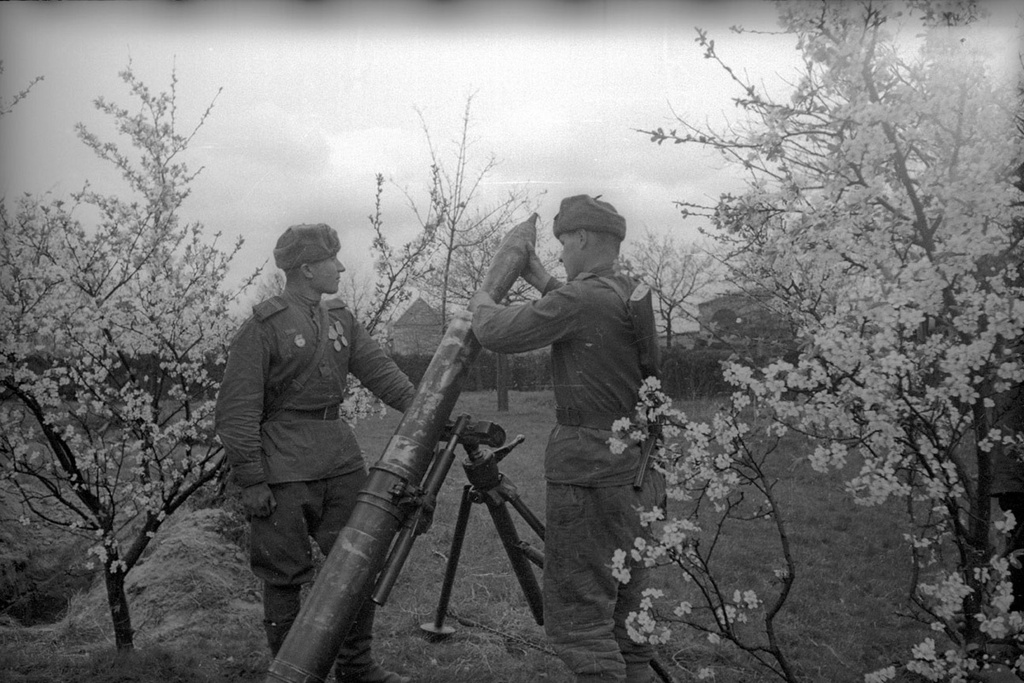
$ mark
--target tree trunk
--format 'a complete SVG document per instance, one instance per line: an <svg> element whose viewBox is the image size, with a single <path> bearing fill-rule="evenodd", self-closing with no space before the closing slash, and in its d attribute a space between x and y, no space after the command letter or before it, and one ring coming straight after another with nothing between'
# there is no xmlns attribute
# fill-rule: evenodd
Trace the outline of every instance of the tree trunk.
<svg viewBox="0 0 1024 683"><path fill-rule="evenodd" d="M984 593L983 581L975 573L987 567L992 554L991 536L991 514L992 464L990 454L976 447L977 483L973 496L968 499L967 503L970 516L966 526L967 538L965 539L968 555L965 565L965 582L974 591L964 599L965 619L964 636L968 643L982 644L988 639L981 631L978 623L972 616L982 611L981 597ZM979 400L972 406L974 435L977 443L988 438L990 426L987 412ZM970 487L966 487L970 496Z"/></svg>
<svg viewBox="0 0 1024 683"><path fill-rule="evenodd" d="M496 366L497 370L496 375L497 405L498 412L508 412L509 408L509 398L508 394L509 376L509 360L507 355L499 352L496 356Z"/></svg>
<svg viewBox="0 0 1024 683"><path fill-rule="evenodd" d="M125 591L125 581L127 572L123 567L118 554L115 550L108 546L108 556L104 564L104 574L108 603L114 629L116 649L120 651L134 649L133 636L129 607Z"/></svg>

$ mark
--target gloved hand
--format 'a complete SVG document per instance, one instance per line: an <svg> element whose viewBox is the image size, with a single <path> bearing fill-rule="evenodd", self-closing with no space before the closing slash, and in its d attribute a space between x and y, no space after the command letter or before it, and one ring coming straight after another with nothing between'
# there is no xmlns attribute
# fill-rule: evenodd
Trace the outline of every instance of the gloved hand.
<svg viewBox="0 0 1024 683"><path fill-rule="evenodd" d="M246 487L241 491L241 501L243 508L247 514L262 518L270 515L276 507L276 501L268 484L264 482Z"/></svg>
<svg viewBox="0 0 1024 683"><path fill-rule="evenodd" d="M495 303L491 296L484 290L478 290L469 301L468 308L470 311L474 311L481 304L493 304Z"/></svg>

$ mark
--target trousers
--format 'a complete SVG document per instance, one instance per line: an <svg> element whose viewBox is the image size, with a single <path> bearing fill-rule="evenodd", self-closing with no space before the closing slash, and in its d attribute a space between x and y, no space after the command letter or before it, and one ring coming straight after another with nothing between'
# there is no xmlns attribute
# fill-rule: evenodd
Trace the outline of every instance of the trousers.
<svg viewBox="0 0 1024 683"><path fill-rule="evenodd" d="M629 613L639 608L643 590L649 586L648 569L630 563L631 580L622 584L612 574L611 560L615 549L631 550L635 538L646 534L639 521L638 509L663 505L665 487L662 475L650 471L640 492L630 485L595 487L548 483L543 584L545 630L557 654L579 680L640 682L650 680L650 662L655 650L650 644L634 642L628 635L626 621Z"/></svg>
<svg viewBox="0 0 1024 683"><path fill-rule="evenodd" d="M272 484L271 489L277 503L275 510L267 517L251 519L250 563L254 574L263 581L264 624L271 653L275 657L300 610L302 585L313 580L315 574L312 541L326 557L346 524L366 479L366 471L361 469L348 474L321 480ZM372 667L372 632L375 610L372 601L367 600L358 613L343 643L337 660L336 669L340 674L358 672Z"/></svg>

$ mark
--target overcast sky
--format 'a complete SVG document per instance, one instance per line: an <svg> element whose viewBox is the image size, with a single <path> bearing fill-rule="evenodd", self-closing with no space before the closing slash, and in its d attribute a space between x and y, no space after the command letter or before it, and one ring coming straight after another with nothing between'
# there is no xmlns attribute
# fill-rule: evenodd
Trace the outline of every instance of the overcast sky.
<svg viewBox="0 0 1024 683"><path fill-rule="evenodd" d="M403 189L422 207L427 203L429 156L418 108L443 159L450 159L467 98L471 93L471 169L493 154L500 163L482 190L485 201L520 183L538 195L543 230L548 230L561 198L578 193L600 194L626 217L631 237L649 228L693 238L696 226L681 220L672 200L705 201L738 186L735 171L687 146L656 146L634 129L673 125L674 112L696 121L737 115L731 100L737 93L694 41L696 25L710 30L721 55L750 78L776 89L792 78L797 61L792 37L730 33L729 24L774 31L776 9L767 2L608 2L494 2L272 3L210 2L0 3L0 96L6 102L35 76L45 77L12 113L0 119L1 190L8 198L24 191L69 194L88 179L100 188L118 189L105 166L75 137L74 124L83 121L106 139L115 139L111 127L92 107L95 96L134 106L117 74L128 64L153 91L167 90L176 71L180 126L189 129L216 96L210 118L195 138L187 162L203 168L183 215L230 239L242 234L247 242L231 276L236 280L269 258L275 239L290 223L327 222L339 230L343 244L342 261L368 271L375 173L386 175L384 223L400 243L418 226Z"/></svg>

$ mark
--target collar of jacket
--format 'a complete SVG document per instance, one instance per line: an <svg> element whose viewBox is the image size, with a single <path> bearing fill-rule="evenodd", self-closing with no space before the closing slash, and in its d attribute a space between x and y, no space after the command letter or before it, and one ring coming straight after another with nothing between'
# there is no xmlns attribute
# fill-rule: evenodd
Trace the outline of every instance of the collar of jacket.
<svg viewBox="0 0 1024 683"><path fill-rule="evenodd" d="M600 267L590 271L585 271L578 274L574 280L581 280L594 277L601 277L614 275L618 273L618 270L612 265L607 265L609 266Z"/></svg>
<svg viewBox="0 0 1024 683"><path fill-rule="evenodd" d="M306 297L286 289L281 296L291 304L293 304L305 310L315 310L319 305L321 301L320 298L314 299Z"/></svg>

